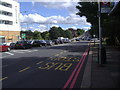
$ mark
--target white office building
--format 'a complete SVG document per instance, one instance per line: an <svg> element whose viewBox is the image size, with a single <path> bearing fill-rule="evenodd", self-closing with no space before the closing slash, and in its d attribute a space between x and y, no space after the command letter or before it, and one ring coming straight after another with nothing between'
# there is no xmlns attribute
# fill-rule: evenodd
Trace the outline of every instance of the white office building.
<svg viewBox="0 0 120 90"><path fill-rule="evenodd" d="M20 36L20 29L21 31L20 24L20 18L19 20L20 12L20 6L18 2L14 0L0 0L0 38L1 42L14 42L18 40L19 40Z"/></svg>

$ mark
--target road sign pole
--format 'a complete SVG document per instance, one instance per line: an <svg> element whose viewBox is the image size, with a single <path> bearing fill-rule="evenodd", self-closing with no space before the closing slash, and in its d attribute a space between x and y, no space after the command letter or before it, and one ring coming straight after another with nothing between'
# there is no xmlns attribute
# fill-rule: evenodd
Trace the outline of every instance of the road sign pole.
<svg viewBox="0 0 120 90"><path fill-rule="evenodd" d="M100 39L99 46L99 64L101 65L102 64L101 61L102 53L101 55L102 43L102 35L101 22L101 9L100 0L98 0L98 6L99 18L99 41Z"/></svg>

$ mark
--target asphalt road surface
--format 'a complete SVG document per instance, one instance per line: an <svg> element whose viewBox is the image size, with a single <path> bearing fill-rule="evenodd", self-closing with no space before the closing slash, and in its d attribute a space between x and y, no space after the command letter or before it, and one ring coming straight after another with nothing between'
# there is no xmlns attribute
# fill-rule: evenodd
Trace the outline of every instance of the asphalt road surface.
<svg viewBox="0 0 120 90"><path fill-rule="evenodd" d="M2 55L2 66L0 66L1 69L2 67L2 77L0 80L1 83L2 81L2 88L62 88L80 88L83 76L83 75L87 60L89 48L88 42L71 42L73 43L58 45L56 46L35 48L23 50L13 50L7 53L3 52Z"/></svg>

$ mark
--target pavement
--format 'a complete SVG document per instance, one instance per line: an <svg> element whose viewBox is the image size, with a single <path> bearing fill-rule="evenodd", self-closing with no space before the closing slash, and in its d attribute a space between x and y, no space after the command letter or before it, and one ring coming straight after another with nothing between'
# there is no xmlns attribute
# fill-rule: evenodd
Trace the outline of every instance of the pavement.
<svg viewBox="0 0 120 90"><path fill-rule="evenodd" d="M109 89L113 88L111 89L120 89L120 69L119 71L120 67L120 49L117 48L119 47L115 47L105 46L106 54L106 62L107 60L106 64L101 64L101 66L98 62L98 44L94 45L92 42L90 45L90 48L88 60L85 70L83 77L82 84L81 83L81 88L88 88L92 90L93 89L98 89L98 88L102 89L106 88L105 89L109 88Z"/></svg>

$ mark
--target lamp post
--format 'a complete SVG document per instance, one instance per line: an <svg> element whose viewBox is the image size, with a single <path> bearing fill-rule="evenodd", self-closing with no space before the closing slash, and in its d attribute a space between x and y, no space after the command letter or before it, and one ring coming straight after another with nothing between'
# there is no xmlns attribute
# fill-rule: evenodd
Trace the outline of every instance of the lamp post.
<svg viewBox="0 0 120 90"><path fill-rule="evenodd" d="M102 64L101 61L102 54L101 56L102 52L101 53L102 45L102 35L101 22L101 9L100 0L98 0L98 8L99 16L98 14L99 18L98 16L99 22L99 41L100 39L99 46L99 62L100 66Z"/></svg>

